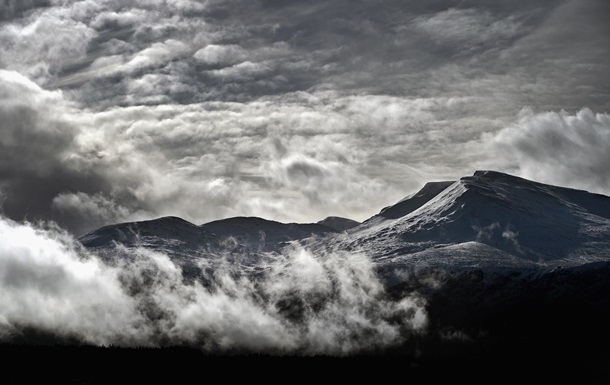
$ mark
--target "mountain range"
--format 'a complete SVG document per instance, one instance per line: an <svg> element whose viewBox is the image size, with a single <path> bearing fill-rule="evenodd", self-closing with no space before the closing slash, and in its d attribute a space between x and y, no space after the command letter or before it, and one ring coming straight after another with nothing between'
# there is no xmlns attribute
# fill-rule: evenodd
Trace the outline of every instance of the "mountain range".
<svg viewBox="0 0 610 385"><path fill-rule="evenodd" d="M546 184L495 171L482 170L456 180L433 181L361 222L332 215L314 223L283 223L258 217L236 217L195 224L175 216L106 225L75 240L42 229L22 232L34 240L45 234L45 242L32 242L32 255L27 256L27 244L4 260L6 289L0 293L8 317L0 316L0 350L8 383L40 382L55 379L62 382L91 383L159 381L161 375L175 383L208 377L286 382L288 373L310 382L334 376L349 382L371 377L378 381L498 383L550 383L607 384L610 372L610 196ZM22 370L24 361L34 370Z"/></svg>
<svg viewBox="0 0 610 385"><path fill-rule="evenodd" d="M454 181L434 181L361 223L345 218L329 217L316 223L284 223L253 217L234 217L196 225L176 217L165 217L152 220L108 225L78 238L82 244L111 263L122 255L118 250L143 249L163 252L182 268L185 279L191 281L203 278L201 259L206 261L205 268L213 271L216 263L230 262L238 273L256 276L290 250L304 248L320 259L332 254L365 255L383 284L387 297L397 299L406 295L415 296L425 303L428 322L424 333L397 348L400 352L446 358L468 355L480 358L490 354L500 357L518 355L524 359L561 363L576 360L597 363L610 356L610 249L610 197L585 191L550 185L494 171L484 170ZM297 298L285 305L292 313L302 305Z"/></svg>
<svg viewBox="0 0 610 385"><path fill-rule="evenodd" d="M544 184L495 171L476 171L473 176L464 177L457 181L428 182L422 189L360 223L346 218L329 217L316 223L282 223L255 217L234 217L196 225L176 217L164 217L152 220L108 225L78 238L85 247L103 252L118 245L163 250L177 258L207 257L229 251L250 254L278 252L296 242L314 249L327 249L365 252L378 266L441 267L447 270L530 268L570 267L610 260L610 197L578 190Z"/></svg>

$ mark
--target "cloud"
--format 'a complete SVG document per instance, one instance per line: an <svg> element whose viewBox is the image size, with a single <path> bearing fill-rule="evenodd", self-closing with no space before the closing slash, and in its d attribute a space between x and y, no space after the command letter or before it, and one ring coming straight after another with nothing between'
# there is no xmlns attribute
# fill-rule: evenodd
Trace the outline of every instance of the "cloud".
<svg viewBox="0 0 610 385"><path fill-rule="evenodd" d="M470 2L469 6L449 8L440 4L414 6L391 0L378 4L361 2L345 7L339 4L288 2L281 7L267 2L249 3L244 1L199 3L190 1L135 2L128 7L119 2L74 2L56 3L0 30L5 38L14 42L2 56L7 67L20 71L41 85L72 89L75 99L88 106L97 108L116 104L125 105L212 100L251 100L262 95L279 95L285 92L306 91L319 88L421 96L436 96L449 88L463 90L471 80L471 67L459 67L459 78L437 86L438 71L443 72L448 58L462 57L484 73L495 58L488 51L502 51L537 25L545 8L526 6L509 9ZM144 75L167 76L179 83L191 86L188 93L172 92L167 94L161 86L155 95L145 93L139 97L124 88L132 81L141 79ZM66 35L65 43L50 45L48 29ZM478 60L484 52L487 60ZM47 52L43 47L55 47Z"/></svg>
<svg viewBox="0 0 610 385"><path fill-rule="evenodd" d="M606 113L595 113L586 107L575 114L570 114L564 111L556 112L534 113L530 108L522 111L516 124L507 127L496 134L486 136L492 143L492 149L498 156L496 167L505 169L530 179L558 185L584 189L595 192L610 194L610 174L607 165L610 160L610 116Z"/></svg>
<svg viewBox="0 0 610 385"><path fill-rule="evenodd" d="M219 45L211 44L199 50L193 55L195 59L210 65L230 65L238 63L244 60L247 56L246 52L239 45Z"/></svg>
<svg viewBox="0 0 610 385"><path fill-rule="evenodd" d="M63 67L74 61L80 60L86 55L87 45L95 37L95 32L85 24L77 20L59 17L52 8L47 11L36 12L28 16L23 23L13 23L3 24L0 28L0 39L3 43L0 47L0 65L5 69L17 71L41 85L50 81L62 71Z"/></svg>
<svg viewBox="0 0 610 385"><path fill-rule="evenodd" d="M68 235L51 230L44 230L14 223L3 218L0 222L0 288L0 338L4 340L17 337L28 327L61 338L75 338L91 344L130 343L145 342L142 338L147 332L138 326L142 320L135 311L133 301L124 293L117 278L117 272L105 267L96 259L80 255Z"/></svg>
<svg viewBox="0 0 610 385"><path fill-rule="evenodd" d="M50 0L7 0L3 2L3 5L0 9L0 20L11 20L15 18L23 16L27 12L40 7L45 7L50 5Z"/></svg>
<svg viewBox="0 0 610 385"><path fill-rule="evenodd" d="M13 71L0 70L0 118L3 122L0 140L0 176L4 197L3 208L5 213L13 218L22 219L30 215L33 219L52 218L49 204L55 195L63 191L72 189L86 191L105 189L105 181L93 170L82 174L77 162L73 162L72 156L77 149L76 137L79 133L79 128L70 122L72 107L62 97L59 91L45 91L25 77Z"/></svg>
<svg viewBox="0 0 610 385"><path fill-rule="evenodd" d="M288 222L315 222L331 214L364 220L386 205L394 203L429 180L458 178L472 173L475 168L494 168L538 180L607 192L607 181L603 180L605 115L584 110L574 118L556 112L539 116L523 112L517 125L476 115L486 104L480 98L407 98L378 95L343 95L328 91L312 93L299 92L247 102L208 102L178 105L118 107L99 112L75 108L60 92L46 91L15 72L3 71L5 105L1 110L9 129L3 139L3 188L5 214L17 220L27 217L53 219L78 235L108 223L176 214L196 224L235 215L257 216ZM544 141L555 136L563 151L564 167ZM151 75L139 87L158 87L157 75ZM177 87L170 79L158 80Z"/></svg>
<svg viewBox="0 0 610 385"><path fill-rule="evenodd" d="M50 220L77 235L109 223L176 214L196 224L235 215L257 216L288 222L315 222L331 214L364 220L432 180L454 180L481 168L491 168L550 183L610 193L608 122L609 101L607 1L575 0L424 2L391 0L353 2L212 0L50 1L4 1L0 11L0 196L3 214L14 220ZM188 342L214 336L214 344L226 348L247 340L247 346L339 352L358 348L359 344L342 332L370 329L381 345L395 337L396 328L386 321L404 305L384 302L384 297L364 270L346 270L334 265L346 255L316 256L298 249L282 257L287 266L300 266L308 275L271 269L281 287L234 279L219 272L217 293L182 285L179 272L164 255L133 251L137 267L120 273L73 249L69 238L3 220L5 268L32 285L30 277L39 277L45 285L52 279L19 263L13 248L27 254L24 260L55 273L62 287L105 292L97 306L110 312L118 305L129 339L108 325L93 325L96 313L82 298L55 288L33 287L54 292L49 307L65 299L83 319L82 328L66 319L67 315L49 310L56 323L42 317L32 325L74 336L91 335L91 341L161 341L179 336ZM31 297L3 275L3 283L28 305L21 311L12 302L0 316L3 334L17 332L44 299ZM31 232L30 243L54 250L55 263L25 244L9 243L16 231ZM146 281L146 272L158 272L163 278L135 294L126 289L125 282ZM348 311L362 308L350 298L360 287L367 289L364 313ZM101 280L75 278L80 270L95 271ZM328 284L328 276L345 278L339 288ZM242 314L252 313L250 329L240 323ZM292 320L309 319L306 329L295 328ZM259 290L277 302L261 305ZM503 229L507 243L517 240L510 229ZM156 316L166 324L147 323ZM384 316L372 320L367 310ZM189 299L201 298L203 306Z"/></svg>
<svg viewBox="0 0 610 385"><path fill-rule="evenodd" d="M559 2L552 0L489 3L473 0L452 5L445 2L363 1L349 3L249 1L188 1L94 1L12 2L0 27L2 77L0 113L8 133L3 137L0 172L5 214L14 219L43 218L54 220L77 235L108 222L138 219L144 216L178 215L196 223L237 215L261 216L282 221L313 222L332 214L363 220L415 190L429 180L456 179L492 162L487 139L512 124L525 105L539 111L576 111L586 104L593 111L607 111L606 52L599 40L607 26L597 16L605 7L595 0ZM571 55L557 48L565 41ZM596 185L583 177L581 186ZM509 165L496 158L498 167Z"/></svg>
<svg viewBox="0 0 610 385"><path fill-rule="evenodd" d="M133 212L132 209L122 206L113 200L100 193L91 195L81 192L71 193L66 192L58 194L54 197L51 203L52 209L59 212L64 217L72 217L76 222L92 224L96 226L102 226L109 223L116 223L124 221L128 218L132 220L140 219L141 220L148 219L151 214L147 212Z"/></svg>
<svg viewBox="0 0 610 385"><path fill-rule="evenodd" d="M500 224L497 222L495 222L490 225L482 228L478 226L472 226L473 230L477 231L476 240L477 242L481 242L490 241L494 235L494 231L500 228Z"/></svg>
<svg viewBox="0 0 610 385"><path fill-rule="evenodd" d="M474 137L497 123L486 119L470 120L463 113L478 106L473 98L427 98L409 99L379 95L341 96L333 92L295 93L249 102L207 102L194 104L114 108L99 112L73 108L61 93L45 91L23 77L18 77L21 83L30 85L27 93L11 89L6 92L7 100L20 92L45 101L37 104L11 101L35 117L35 124L20 129L22 133L31 132L37 134L30 141L6 141L5 147L15 153L32 154L32 160L23 164L14 156L7 158L4 185L6 214L15 219L27 217L53 219L78 235L107 223L167 215L177 215L196 223L237 215L258 216L287 222L315 222L331 214L364 220L383 207L400 199L439 172L439 167L430 164L431 159L449 160L469 174L469 160L463 147ZM157 75L149 75L140 87L157 87ZM46 183L44 178L61 181L41 190L37 183ZM7 117L19 109L2 110ZM51 167L43 179L39 173ZM449 177L450 170L440 170ZM39 203L32 208L31 200ZM47 145L58 140L52 148Z"/></svg>
<svg viewBox="0 0 610 385"><path fill-rule="evenodd" d="M474 8L466 9L451 8L432 15L417 17L414 21L415 28L431 37L436 43L450 47L450 49L458 51L458 54L462 55L473 49L492 48L497 45L505 44L506 40L513 39L526 33L522 25L513 14L504 18L497 18L488 11L482 11Z"/></svg>
<svg viewBox="0 0 610 385"><path fill-rule="evenodd" d="M197 223L220 216L243 213L291 221L316 221L328 215L327 210L340 210L343 215L357 215L362 219L371 214L370 202L376 202L379 207L388 203L382 192L384 180L391 184L410 183L391 174L377 176L369 160L374 157L403 173L411 171L398 170L401 164L408 164L409 159L423 159L429 150L423 122L433 122L437 111L448 112L441 107L447 104L461 109L457 101L405 101L398 98L380 97L356 97L333 99L332 95L301 94L292 95L292 100L275 99L250 103L207 103L185 106L146 107L115 109L87 117L87 124L106 134L100 138L88 131L79 137L80 142L92 141L104 148L103 157L95 163L98 170L102 161L109 170L120 164L120 170L130 182L130 191L144 209L162 215L182 215ZM408 153L400 152L400 144L421 141ZM405 190L395 187L395 199L403 198ZM120 189L123 182L117 175L109 175ZM381 150L391 141L394 145Z"/></svg>
<svg viewBox="0 0 610 385"><path fill-rule="evenodd" d="M608 112L610 108L607 97L610 83L607 77L601 75L610 56L610 48L602 39L610 33L610 29L603 15L610 13L610 7L607 2L598 0L572 1L560 2L548 12L543 22L501 53L495 66L498 71L507 72L516 80L522 95L522 107L528 106L538 111L559 111L564 110L573 113L585 107L601 112Z"/></svg>
<svg viewBox="0 0 610 385"><path fill-rule="evenodd" d="M142 9L131 9L127 11L106 11L98 12L89 25L96 30L100 31L116 29L124 27L131 27L138 23L146 21L147 17L147 12Z"/></svg>
<svg viewBox="0 0 610 385"><path fill-rule="evenodd" d="M265 63L255 63L248 61L246 61L232 66L210 71L213 76L219 77L224 80L235 81L245 81L265 74L269 69Z"/></svg>
<svg viewBox="0 0 610 385"><path fill-rule="evenodd" d="M189 51L188 47L181 42L173 39L165 40L167 41L154 43L149 47L137 53L131 60L126 63L125 67L130 70L138 70L152 66L162 65L171 60L177 56Z"/></svg>
<svg viewBox="0 0 610 385"><path fill-rule="evenodd" d="M395 346L410 339L416 333L424 331L428 323L423 300L408 296L393 300L387 296L368 258L359 254L331 254L315 256L306 249L296 248L270 258L264 274L256 278L246 276L232 264L223 264L222 260L202 259L200 263L216 265L207 276L197 277L207 281L206 287L198 281L191 284L184 283L181 271L165 254L143 249L116 249L122 256L105 264L81 248L69 235L54 228L21 224L2 218L0 224L0 341L28 338L28 330L35 330L59 338L66 338L99 345L140 346L188 345L216 353L236 349L251 352L342 355Z"/></svg>

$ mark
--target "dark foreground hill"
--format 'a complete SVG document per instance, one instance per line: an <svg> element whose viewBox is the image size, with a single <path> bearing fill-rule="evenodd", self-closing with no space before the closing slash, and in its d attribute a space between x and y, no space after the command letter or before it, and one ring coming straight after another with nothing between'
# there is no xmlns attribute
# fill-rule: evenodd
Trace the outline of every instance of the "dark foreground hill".
<svg viewBox="0 0 610 385"><path fill-rule="evenodd" d="M610 374L607 363L610 355L592 356L588 354L541 356L541 350L523 348L516 343L500 351L475 352L470 346L456 344L447 347L450 351L436 357L417 357L395 353L338 357L330 356L274 356L262 354L205 354L195 349L179 347L167 348L131 348L75 346L0 345L0 357L3 361L3 384L29 384L52 383L77 384L194 383L216 380L246 382L285 383L289 381L314 382L324 379L344 382L371 381L389 383L396 381L411 383L466 382L470 384L557 383L607 384ZM568 347L579 350L579 344Z"/></svg>

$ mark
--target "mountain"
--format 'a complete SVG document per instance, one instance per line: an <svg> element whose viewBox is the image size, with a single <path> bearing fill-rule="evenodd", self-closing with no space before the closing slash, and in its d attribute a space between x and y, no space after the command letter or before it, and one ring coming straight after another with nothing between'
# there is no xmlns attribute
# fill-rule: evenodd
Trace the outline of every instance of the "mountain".
<svg viewBox="0 0 610 385"><path fill-rule="evenodd" d="M360 225L360 222L345 218L333 216L329 216L322 220L317 222L317 224L323 225L331 228L337 231L341 232L352 228Z"/></svg>
<svg viewBox="0 0 610 385"><path fill-rule="evenodd" d="M314 224L284 223L256 217L234 217L210 222L200 225L201 228L214 234L220 239L225 240L231 239L255 251L276 251L290 242L307 238L323 236L338 232L333 228L320 223Z"/></svg>
<svg viewBox="0 0 610 385"><path fill-rule="evenodd" d="M382 217L388 219L394 219L402 217L421 207L456 181L442 181L440 182L428 182L422 189L415 193L406 197L394 205L383 208L379 214L372 218Z"/></svg>
<svg viewBox="0 0 610 385"><path fill-rule="evenodd" d="M540 361L565 359L572 350L581 352L587 357L609 356L610 350L604 345L610 341L610 331L606 326L610 319L610 214L610 197L585 191L549 185L498 172L483 170L453 182L435 182L426 184L420 191L384 209L378 214L326 243L324 248L365 253L371 258L390 293L416 293L426 301L430 323L429 329L447 337L427 346L427 353L442 355L451 350L451 343L457 343L461 355L465 343L496 353L537 355Z"/></svg>
<svg viewBox="0 0 610 385"><path fill-rule="evenodd" d="M417 191L361 223L331 216L315 224L288 224L251 217L236 217L211 222L198 226L175 217L107 226L79 238L84 246L102 254L112 254L118 245L163 251L179 264L190 279L198 277L197 261L229 260L235 268L247 274L261 271L273 261L287 262L280 257L295 243L300 243L320 260L337 253L343 255L364 254L369 258L384 287L387 301L408 299L425 305L427 320L426 333L411 339L400 350L442 358L469 357L499 360L520 357L524 360L567 364L577 350L580 362L591 362L610 355L610 244L610 197L585 191L550 185L494 171L483 170L454 181L429 182ZM296 318L325 309L324 299L300 297L297 290L290 298L283 298L271 307ZM306 307L311 300L316 306Z"/></svg>
<svg viewBox="0 0 610 385"><path fill-rule="evenodd" d="M454 269L480 267L498 268L505 267L572 266L610 259L610 197L584 191L548 185L493 171L476 171L473 176L464 177L457 181L428 183L418 192L383 210L360 225L349 230L347 235L332 240L337 248L363 251L380 264L398 264L444 266Z"/></svg>
<svg viewBox="0 0 610 385"><path fill-rule="evenodd" d="M133 246L138 245L163 249L168 251L185 250L196 250L208 245L217 244L212 233L183 219L171 216L151 220L121 223L105 226L80 237L81 244L89 248L103 248L112 247L118 243L127 246Z"/></svg>
<svg viewBox="0 0 610 385"><path fill-rule="evenodd" d="M120 245L128 248L139 247L167 253L177 258L181 257L191 257L195 255L220 249L220 244L214 234L179 217L169 216L155 219L135 222L128 222L105 226L99 229L86 234L78 238L85 247L101 252L113 249Z"/></svg>
<svg viewBox="0 0 610 385"><path fill-rule="evenodd" d="M186 279L190 280L202 274L200 266L201 258L210 259L226 248L217 238L214 234L200 227L181 218L173 216L168 216L150 220L120 223L106 226L81 236L79 240L85 247L93 251L105 261L113 263L119 260L133 257L132 249L142 249L166 254L182 269Z"/></svg>
<svg viewBox="0 0 610 385"><path fill-rule="evenodd" d="M549 185L494 171L483 170L455 181L429 182L419 190L361 223L344 218L329 217L315 224L283 223L255 217L235 217L209 222L198 226L177 217L165 217L153 220L105 226L79 238L84 246L101 251L112 249L118 244L128 247L141 247L164 252L178 259L192 259L227 253L253 256L271 252L281 252L282 248L294 242L305 243L314 250L356 251L365 253L386 276L395 270L440 269L453 271L531 269L577 266L590 263L610 260L610 197L585 191Z"/></svg>
<svg viewBox="0 0 610 385"><path fill-rule="evenodd" d="M133 250L143 250L162 253L170 257L181 268L186 281L202 278L202 267L211 272L218 266L229 261L235 269L235 273L250 273L260 271L266 263L275 259L273 255L292 242L307 239L315 239L335 234L337 230L321 224L282 223L255 217L235 217L209 222L199 226L177 217L169 216L151 220L121 223L105 226L82 236L78 239L85 247L93 251L104 260L114 263L118 261L133 257Z"/></svg>

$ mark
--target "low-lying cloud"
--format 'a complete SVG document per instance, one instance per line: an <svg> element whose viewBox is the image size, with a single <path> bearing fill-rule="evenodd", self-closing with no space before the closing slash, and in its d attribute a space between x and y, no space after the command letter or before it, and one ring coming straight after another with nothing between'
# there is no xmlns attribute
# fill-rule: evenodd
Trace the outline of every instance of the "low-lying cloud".
<svg viewBox="0 0 610 385"><path fill-rule="evenodd" d="M98 345L137 346L187 345L218 353L234 350L283 354L322 354L343 355L397 346L426 329L427 319L424 302L417 297L389 298L375 273L370 260L365 255L340 253L315 256L307 249L297 248L282 255L274 255L258 276L249 276L213 256L200 262L215 265L192 283L185 283L181 269L165 254L143 249L117 249L124 257L105 264L93 254L86 251L67 233L51 225L20 224L2 217L0 221L0 340L7 341L26 337L33 330L58 338Z"/></svg>

